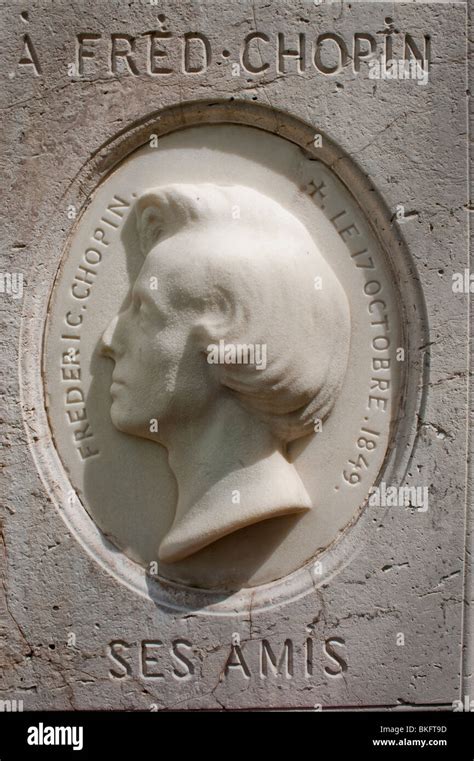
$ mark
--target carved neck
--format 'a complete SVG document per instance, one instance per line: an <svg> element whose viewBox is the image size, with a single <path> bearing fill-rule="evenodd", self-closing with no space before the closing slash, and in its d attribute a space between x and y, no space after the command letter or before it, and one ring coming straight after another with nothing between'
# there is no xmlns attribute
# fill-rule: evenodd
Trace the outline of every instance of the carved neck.
<svg viewBox="0 0 474 761"><path fill-rule="evenodd" d="M172 439L172 443L168 448L170 465L178 482L178 504L173 525L160 545L159 556L162 561L169 563L183 559L226 535L246 526L274 517L306 511L311 508L310 499L296 470L281 453L267 426L245 411L234 398L227 398L220 404L210 420L193 422L181 428Z"/></svg>

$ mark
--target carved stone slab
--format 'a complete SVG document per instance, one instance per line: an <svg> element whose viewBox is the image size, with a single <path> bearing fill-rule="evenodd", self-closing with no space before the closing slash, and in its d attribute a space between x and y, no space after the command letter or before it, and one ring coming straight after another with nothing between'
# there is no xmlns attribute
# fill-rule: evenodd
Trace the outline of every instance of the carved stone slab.
<svg viewBox="0 0 474 761"><path fill-rule="evenodd" d="M234 3L86 3L33 3L1 9L7 34L2 59L5 124L5 257L1 299L5 319L7 492L2 511L2 698L23 701L25 709L298 708L448 708L469 690L469 619L462 597L469 592L466 538L470 508L467 476L469 359L468 346L469 271L466 142L466 10L463 3Z"/></svg>

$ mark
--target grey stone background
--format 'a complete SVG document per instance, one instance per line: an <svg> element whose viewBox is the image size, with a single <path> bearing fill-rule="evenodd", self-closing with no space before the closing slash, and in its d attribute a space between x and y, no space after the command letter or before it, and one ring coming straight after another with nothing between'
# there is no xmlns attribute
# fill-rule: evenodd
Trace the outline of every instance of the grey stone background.
<svg viewBox="0 0 474 761"><path fill-rule="evenodd" d="M28 298L51 283L70 225L66 213L69 202L84 205L85 197L69 198L69 189L91 157L123 130L163 108L191 100L209 103L237 99L291 114L330 136L368 178L390 211L401 203L412 216L399 228L421 282L429 323L429 344L418 349L429 366L429 385L419 420L417 441L406 482L430 486L430 508L426 514L387 510L375 539L367 540L356 559L329 581L302 599L255 615L211 617L192 611L179 616L134 594L99 567L67 530L34 465L35 410L22 409L18 368L20 350L39 357L39 346L19 346L23 303L2 293L2 383L5 393L5 489L1 509L0 690L5 699L23 699L25 709L135 708L149 710L152 706L185 708L328 707L447 708L470 688L470 618L462 598L471 589L465 571L467 519L471 510L466 473L469 295L452 293L451 275L468 267L468 201L466 91L466 6L462 3L264 3L203 3L85 2L2 3L2 187L4 272L23 272ZM369 32L381 40L389 16L398 31L431 35L432 61L428 86L407 82L376 82L353 70L352 61L338 75L322 76L311 67L299 75L290 61L287 74L278 73L273 62L266 74L232 76L231 68L245 35L256 29L270 36L270 51L280 31L294 44L300 32L309 40L328 30L351 40L355 32ZM205 76L181 73L177 58L168 76L109 74L106 48L114 31L138 36L161 27L179 37L192 30L207 34L216 57ZM77 33L101 33L102 62L85 76L68 77ZM294 677L261 675L261 639L267 639L278 656L287 637L295 646ZM173 640L192 642L195 674L183 680L172 671L181 665L168 653ZM160 640L158 677L142 677L139 655L144 640ZM236 668L224 673L234 633L238 633L251 676ZM40 76L20 62L25 34L30 35L41 65ZM130 675L108 657L109 642L126 641ZM304 676L306 638L313 638L314 668L311 678ZM328 639L347 664L343 671L323 650ZM397 647L395 636L405 634L405 646ZM231 54L228 60L218 56L226 48ZM69 634L75 634L75 645L68 646Z"/></svg>

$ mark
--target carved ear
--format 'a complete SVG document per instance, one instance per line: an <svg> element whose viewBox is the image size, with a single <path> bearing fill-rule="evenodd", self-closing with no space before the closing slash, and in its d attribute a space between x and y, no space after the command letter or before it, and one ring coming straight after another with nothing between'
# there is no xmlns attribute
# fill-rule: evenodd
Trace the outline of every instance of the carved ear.
<svg viewBox="0 0 474 761"><path fill-rule="evenodd" d="M140 244L143 255L146 255L157 241L163 228L163 219L161 207L162 200L155 192L149 192L140 197L136 203L137 222L137 226Z"/></svg>

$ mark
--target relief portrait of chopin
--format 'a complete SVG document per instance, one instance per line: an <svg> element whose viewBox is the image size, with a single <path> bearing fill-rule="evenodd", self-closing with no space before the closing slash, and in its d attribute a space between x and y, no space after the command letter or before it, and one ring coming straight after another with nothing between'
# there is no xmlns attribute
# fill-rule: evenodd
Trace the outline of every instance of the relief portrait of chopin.
<svg viewBox="0 0 474 761"><path fill-rule="evenodd" d="M171 184L147 191L135 203L134 211L143 264L131 291L127 308L119 312L106 328L102 338L102 353L113 361L111 419L118 431L152 440L167 449L168 463L179 487L174 521L159 546L159 558L168 564L179 561L240 528L274 517L305 512L313 507L302 480L287 454L290 442L314 434L315 420L324 421L330 414L342 386L346 372L350 338L350 312L345 291L304 225L275 200L250 187L207 184ZM265 347L265 366L242 362L209 362L209 348L220 344Z"/></svg>

